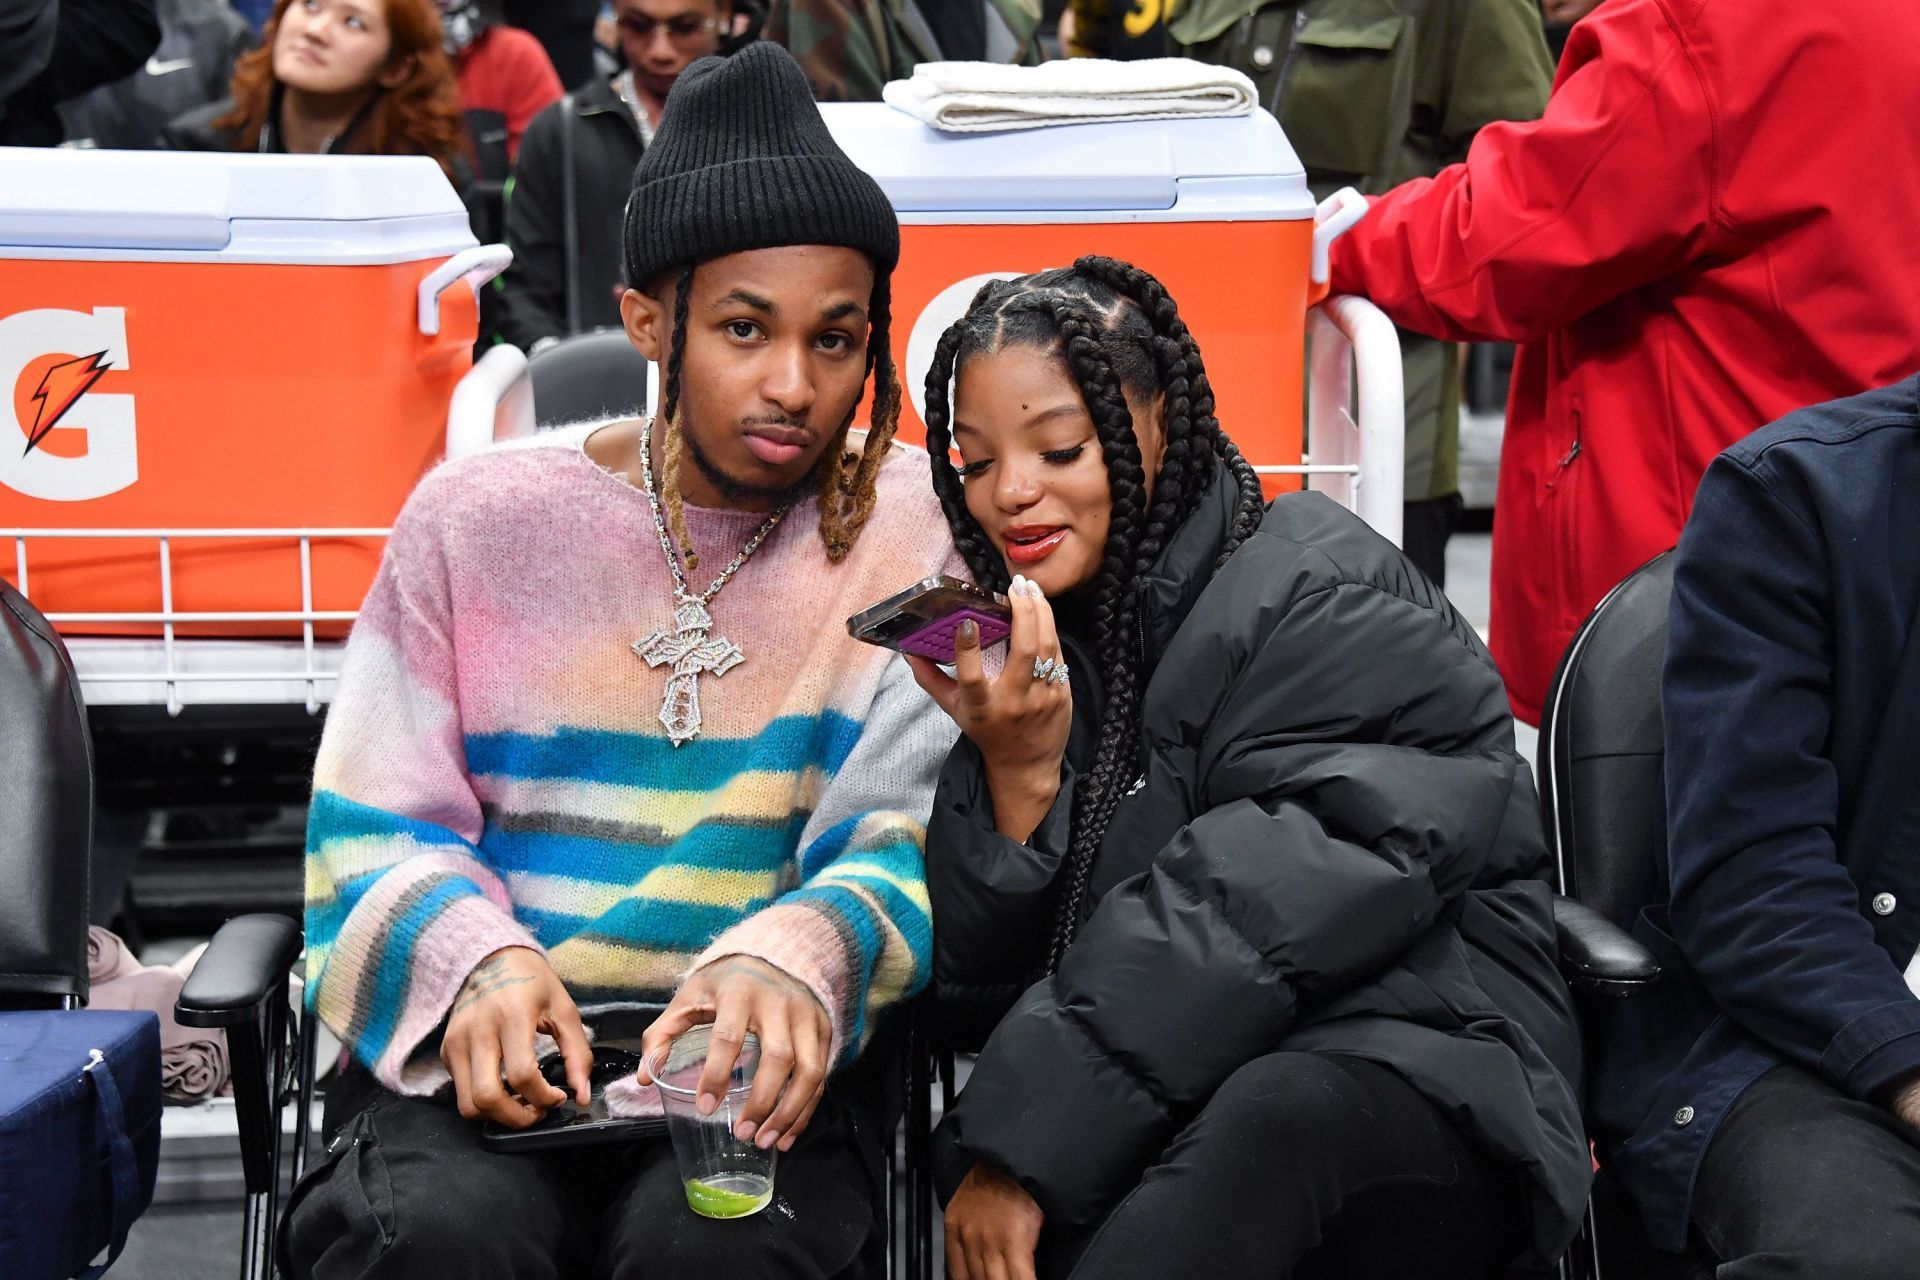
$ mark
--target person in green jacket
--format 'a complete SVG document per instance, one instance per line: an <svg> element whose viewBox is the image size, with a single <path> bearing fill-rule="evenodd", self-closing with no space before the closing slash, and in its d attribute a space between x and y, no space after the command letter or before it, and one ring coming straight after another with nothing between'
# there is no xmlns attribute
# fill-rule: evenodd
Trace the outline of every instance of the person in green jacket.
<svg viewBox="0 0 1920 1280"><path fill-rule="evenodd" d="M1042 14L1040 0L771 0L762 38L783 45L801 65L818 102L880 101L883 85L891 80L909 78L920 62L961 60L1033 65L1042 60L1038 34Z"/></svg>
<svg viewBox="0 0 1920 1280"><path fill-rule="evenodd" d="M1553 73L1536 0L1187 0L1169 25L1169 34L1187 56L1237 68L1253 79L1262 104L1279 119L1319 199L1346 185L1374 195L1463 159L1477 130L1496 121L1536 119L1544 109ZM1459 347L1401 329L1406 401L1405 552L1435 583L1444 586L1445 546L1461 512L1457 481L1460 397Z"/></svg>

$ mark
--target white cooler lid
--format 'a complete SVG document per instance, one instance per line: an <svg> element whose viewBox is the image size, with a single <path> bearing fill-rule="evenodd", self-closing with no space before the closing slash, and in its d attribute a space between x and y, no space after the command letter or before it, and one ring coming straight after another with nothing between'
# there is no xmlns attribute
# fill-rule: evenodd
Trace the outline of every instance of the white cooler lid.
<svg viewBox="0 0 1920 1280"><path fill-rule="evenodd" d="M1303 168L1276 120L1262 109L1236 117L1102 123L971 134L944 134L885 104L823 104L821 111L835 137L851 158L878 181L905 223L1016 223L1108 221L1310 220L1315 206Z"/></svg>
<svg viewBox="0 0 1920 1280"><path fill-rule="evenodd" d="M421 157L305 156L0 148L0 258L211 261L298 264L388 264L443 256L475 244L465 208L435 161Z"/></svg>

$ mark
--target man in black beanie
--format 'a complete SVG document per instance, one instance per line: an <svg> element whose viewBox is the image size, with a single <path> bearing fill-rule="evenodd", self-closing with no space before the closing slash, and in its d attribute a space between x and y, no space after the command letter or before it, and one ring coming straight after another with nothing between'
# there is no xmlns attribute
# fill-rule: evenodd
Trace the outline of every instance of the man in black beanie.
<svg viewBox="0 0 1920 1280"><path fill-rule="evenodd" d="M921 452L891 445L901 398L889 348L889 276L899 254L899 227L885 195L834 144L789 54L761 44L683 72L626 205L624 322L635 346L666 369L659 420L585 423L440 466L410 496L356 625L318 759L308 853L308 1002L353 1056L328 1098L329 1154L294 1192L283 1243L293 1276L636 1277L866 1276L881 1271L884 1178L899 1102L885 1053L864 1049L929 972L931 929L923 871L924 822L954 731L896 655L849 638L846 617L928 575L961 571ZM613 1068L613 1041L637 1036L641 1063L703 1023L712 1027L693 1093L708 1114L751 1035L759 1065L732 1134L777 1159L766 1199L685 1183L665 1136L507 1153L523 1130L546 1136L597 1088L613 1115L658 1115L647 1066ZM871 427L856 448L848 434L871 378Z"/></svg>

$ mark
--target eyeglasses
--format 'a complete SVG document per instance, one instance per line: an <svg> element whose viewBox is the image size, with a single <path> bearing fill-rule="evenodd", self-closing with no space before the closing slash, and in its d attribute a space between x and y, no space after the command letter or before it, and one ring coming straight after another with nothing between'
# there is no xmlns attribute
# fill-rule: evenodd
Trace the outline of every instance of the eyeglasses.
<svg viewBox="0 0 1920 1280"><path fill-rule="evenodd" d="M622 31L644 42L651 40L659 29L664 28L669 40L677 44L691 44L717 29L718 23L714 17L701 18L693 15L681 15L663 22L644 14L630 13L619 16L616 23Z"/></svg>

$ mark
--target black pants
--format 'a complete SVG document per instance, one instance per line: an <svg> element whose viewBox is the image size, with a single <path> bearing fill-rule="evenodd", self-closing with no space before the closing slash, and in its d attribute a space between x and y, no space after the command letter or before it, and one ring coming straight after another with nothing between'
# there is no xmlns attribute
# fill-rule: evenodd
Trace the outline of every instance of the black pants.
<svg viewBox="0 0 1920 1280"><path fill-rule="evenodd" d="M1692 1213L1696 1230L1721 1261L1717 1280L1784 1280L1789 1277L1877 1280L1920 1276L1920 1134L1885 1109L1851 1097L1823 1079L1797 1067L1782 1066L1764 1076L1740 1099L1712 1138L1695 1183Z"/></svg>
<svg viewBox="0 0 1920 1280"><path fill-rule="evenodd" d="M1444 590L1446 575L1446 546L1452 535L1460 526L1464 509L1462 496L1456 493L1441 498L1408 502L1403 505L1403 526L1402 543L1404 554L1437 586Z"/></svg>
<svg viewBox="0 0 1920 1280"><path fill-rule="evenodd" d="M1201 1276L1214 1280L1276 1280L1341 1277L1345 1280L1486 1280L1520 1250L1523 1221L1520 1177L1475 1149L1421 1094L1388 1069L1349 1057L1288 1052L1257 1059L1231 1076L1132 1192L1091 1232L1045 1232L1039 1258L1041 1276L1096 1280Z"/></svg>
<svg viewBox="0 0 1920 1280"><path fill-rule="evenodd" d="M852 1100L855 1090L831 1088L799 1142L777 1160L773 1202L753 1217L716 1222L690 1211L667 1138L620 1147L580 1147L548 1155L500 1154L480 1147L477 1125L461 1119L450 1097L417 1100L375 1089L351 1118L328 1117L341 1125L320 1165L302 1181L289 1206L282 1239L291 1276L325 1280L340 1278L458 1276L463 1280L610 1277L614 1280L670 1280L681 1277L861 1277L883 1270L882 1119Z"/></svg>

